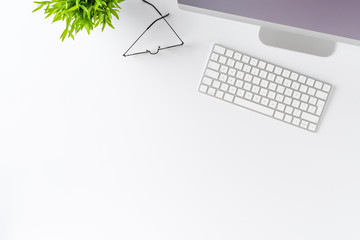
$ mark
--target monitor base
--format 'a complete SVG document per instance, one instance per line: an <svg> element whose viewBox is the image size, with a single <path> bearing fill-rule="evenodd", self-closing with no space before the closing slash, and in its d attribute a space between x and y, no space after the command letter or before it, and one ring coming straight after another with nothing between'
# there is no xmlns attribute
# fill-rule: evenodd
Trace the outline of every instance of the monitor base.
<svg viewBox="0 0 360 240"><path fill-rule="evenodd" d="M259 34L260 41L266 45L295 51L309 54L323 57L327 57L333 54L335 50L336 42L334 41L303 35L289 32L272 29L264 27L261 27Z"/></svg>

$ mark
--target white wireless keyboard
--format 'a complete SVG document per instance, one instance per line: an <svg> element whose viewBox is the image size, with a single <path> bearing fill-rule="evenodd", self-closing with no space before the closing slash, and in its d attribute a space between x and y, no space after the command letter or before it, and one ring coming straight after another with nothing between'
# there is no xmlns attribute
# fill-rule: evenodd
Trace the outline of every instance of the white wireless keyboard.
<svg viewBox="0 0 360 240"><path fill-rule="evenodd" d="M332 87L331 85L304 75L237 51L215 44L206 67L205 72L199 87L200 92L237 105L263 114L310 131L315 132L317 128L322 114Z"/></svg>

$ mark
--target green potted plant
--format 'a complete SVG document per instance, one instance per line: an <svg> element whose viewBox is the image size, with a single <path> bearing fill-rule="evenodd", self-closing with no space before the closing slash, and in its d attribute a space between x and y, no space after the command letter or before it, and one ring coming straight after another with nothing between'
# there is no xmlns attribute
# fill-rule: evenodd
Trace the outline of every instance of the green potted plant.
<svg viewBox="0 0 360 240"><path fill-rule="evenodd" d="M102 32L107 25L114 29L112 22L112 15L119 19L118 13L121 8L118 4L125 0L48 0L50 1L33 2L39 5L33 12L40 10L44 7L44 12L46 15L45 19L53 15L53 22L62 21L66 21L66 26L60 37L63 42L66 37L74 39L74 33L75 35L81 30L85 29L89 35L91 30L100 25L102 26Z"/></svg>

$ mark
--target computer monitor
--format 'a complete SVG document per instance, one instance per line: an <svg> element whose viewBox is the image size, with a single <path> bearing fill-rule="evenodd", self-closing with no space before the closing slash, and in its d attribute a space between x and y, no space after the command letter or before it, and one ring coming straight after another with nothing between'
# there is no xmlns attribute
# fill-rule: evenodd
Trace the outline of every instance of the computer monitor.
<svg viewBox="0 0 360 240"><path fill-rule="evenodd" d="M331 55L335 47L336 41L358 45L360 46L360 0L220 0L178 0L179 5L182 9L211 15L245 22L260 25L261 29L259 35L262 42L269 45L280 47L313 54L321 56L326 56Z"/></svg>

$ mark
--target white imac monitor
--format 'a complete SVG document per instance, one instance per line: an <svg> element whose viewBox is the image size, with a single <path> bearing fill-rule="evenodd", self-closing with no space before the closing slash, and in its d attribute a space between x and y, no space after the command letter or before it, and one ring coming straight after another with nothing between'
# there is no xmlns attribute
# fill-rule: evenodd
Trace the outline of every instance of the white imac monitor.
<svg viewBox="0 0 360 240"><path fill-rule="evenodd" d="M262 42L269 45L280 47L322 56L327 56L332 54L336 41L360 45L360 0L220 0L178 0L179 5L182 9L211 15L254 24L260 25L261 29L259 35Z"/></svg>

